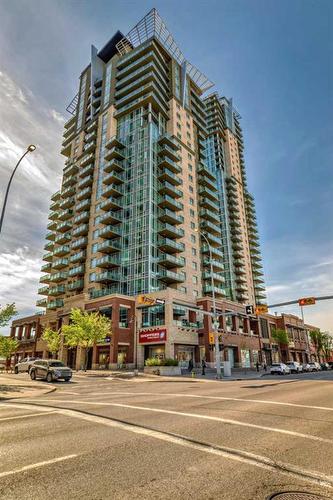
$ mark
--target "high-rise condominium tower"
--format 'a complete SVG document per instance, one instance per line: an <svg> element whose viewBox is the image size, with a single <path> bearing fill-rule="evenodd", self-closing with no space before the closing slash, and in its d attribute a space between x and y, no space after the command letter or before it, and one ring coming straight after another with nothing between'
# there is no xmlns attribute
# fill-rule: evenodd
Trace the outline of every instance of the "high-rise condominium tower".
<svg viewBox="0 0 333 500"><path fill-rule="evenodd" d="M198 299L215 294L216 299L255 304L265 299L253 198L247 190L240 118L231 100L214 93L206 95L212 84L200 71L187 61L154 8L125 37L118 31L100 51L92 46L90 62L80 75L78 93L68 108L72 115L65 125L62 153L66 158L61 188L52 197L44 259L41 294L47 296L37 302L54 318L60 318L73 305L84 307L98 299L119 296L133 297L144 294L173 297L194 304ZM147 325L164 324L157 307L144 314ZM181 319L182 311L179 307L173 318ZM119 320L121 325L125 316L120 307Z"/></svg>

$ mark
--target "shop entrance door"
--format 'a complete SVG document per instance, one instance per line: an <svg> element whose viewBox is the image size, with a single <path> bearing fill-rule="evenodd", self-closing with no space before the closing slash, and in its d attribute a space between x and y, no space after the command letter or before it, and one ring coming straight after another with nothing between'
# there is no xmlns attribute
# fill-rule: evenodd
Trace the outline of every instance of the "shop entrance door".
<svg viewBox="0 0 333 500"><path fill-rule="evenodd" d="M191 358L193 362L193 365L195 365L195 348L192 346L179 346L178 350L177 357L179 364L180 367L187 368L190 360Z"/></svg>

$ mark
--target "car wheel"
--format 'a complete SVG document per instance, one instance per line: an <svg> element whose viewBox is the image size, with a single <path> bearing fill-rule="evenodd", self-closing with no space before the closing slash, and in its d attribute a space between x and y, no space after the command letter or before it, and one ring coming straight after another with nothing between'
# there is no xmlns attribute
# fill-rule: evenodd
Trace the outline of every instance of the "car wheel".
<svg viewBox="0 0 333 500"><path fill-rule="evenodd" d="M30 376L31 380L36 380L36 374L34 370L32 372L31 370Z"/></svg>
<svg viewBox="0 0 333 500"><path fill-rule="evenodd" d="M65 378L64 380L65 382L69 382L70 380L70 378Z"/></svg>
<svg viewBox="0 0 333 500"><path fill-rule="evenodd" d="M49 383L53 381L53 379L52 374L50 372L47 374L46 381Z"/></svg>
<svg viewBox="0 0 333 500"><path fill-rule="evenodd" d="M18 367L15 367L14 372L16 374L18 374Z"/></svg>

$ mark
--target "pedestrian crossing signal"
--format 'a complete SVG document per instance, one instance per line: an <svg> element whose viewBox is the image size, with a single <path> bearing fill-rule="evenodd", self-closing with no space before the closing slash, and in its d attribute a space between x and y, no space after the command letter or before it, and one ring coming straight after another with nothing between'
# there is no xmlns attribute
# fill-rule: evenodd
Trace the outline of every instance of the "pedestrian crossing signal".
<svg viewBox="0 0 333 500"><path fill-rule="evenodd" d="M251 305L246 305L245 310L246 310L246 314L249 315L253 315L254 313L254 307Z"/></svg>

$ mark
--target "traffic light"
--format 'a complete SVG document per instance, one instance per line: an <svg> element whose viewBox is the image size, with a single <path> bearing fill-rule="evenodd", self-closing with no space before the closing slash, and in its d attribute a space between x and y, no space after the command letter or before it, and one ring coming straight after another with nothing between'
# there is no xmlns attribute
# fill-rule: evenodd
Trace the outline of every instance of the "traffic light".
<svg viewBox="0 0 333 500"><path fill-rule="evenodd" d="M209 344L213 345L214 343L215 345L215 340L214 335L213 333L209 333Z"/></svg>
<svg viewBox="0 0 333 500"><path fill-rule="evenodd" d="M299 299L298 304L299 302L299 306L314 305L316 303L316 299L313 297L306 297L308 298L303 298Z"/></svg>
<svg viewBox="0 0 333 500"><path fill-rule="evenodd" d="M249 315L253 315L254 313L254 307L251 305L246 305L245 310L246 310L246 314Z"/></svg>
<svg viewBox="0 0 333 500"><path fill-rule="evenodd" d="M268 313L268 309L267 305L258 305L256 308L256 315L258 315Z"/></svg>

